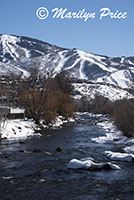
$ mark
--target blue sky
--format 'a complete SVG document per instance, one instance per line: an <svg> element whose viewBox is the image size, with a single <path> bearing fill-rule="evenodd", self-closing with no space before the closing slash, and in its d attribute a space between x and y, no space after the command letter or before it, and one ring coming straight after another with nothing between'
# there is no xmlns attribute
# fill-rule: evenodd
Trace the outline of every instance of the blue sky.
<svg viewBox="0 0 134 200"><path fill-rule="evenodd" d="M0 0L0 24L1 34L11 34L30 37L42 40L51 44L67 48L77 48L89 52L103 55L114 56L134 56L134 10L134 0ZM53 19L51 9L56 8L67 8L67 12L78 12L79 10L86 9L87 12L96 12L96 19L89 19L85 22L81 19ZM101 20L99 20L100 9L105 7L114 12L117 10L128 13L126 19L111 19L109 16L105 17ZM44 7L48 9L50 14L47 19L43 20L38 19L36 15L36 10L41 7Z"/></svg>

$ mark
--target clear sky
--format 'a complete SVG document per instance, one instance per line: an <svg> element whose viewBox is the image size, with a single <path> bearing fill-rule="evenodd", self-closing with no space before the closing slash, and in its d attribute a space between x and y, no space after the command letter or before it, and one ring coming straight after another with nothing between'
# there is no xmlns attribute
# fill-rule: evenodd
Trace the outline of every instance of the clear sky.
<svg viewBox="0 0 134 200"><path fill-rule="evenodd" d="M51 44L67 48L77 48L89 52L103 55L114 56L134 56L134 0L0 0L0 34L12 34L22 36L26 36L42 40ZM88 19L85 23L83 19L54 19L53 16L54 13L50 12L55 8L67 8L67 12L77 12L83 9L88 12L95 12L97 16L93 19ZM100 9L105 7L110 9L113 13L117 10L128 13L126 19L111 19L109 16L105 17L101 20L99 20L100 13ZM41 20L36 16L36 10L41 7L44 7L48 9L49 15L47 19ZM43 12L40 14L44 14Z"/></svg>

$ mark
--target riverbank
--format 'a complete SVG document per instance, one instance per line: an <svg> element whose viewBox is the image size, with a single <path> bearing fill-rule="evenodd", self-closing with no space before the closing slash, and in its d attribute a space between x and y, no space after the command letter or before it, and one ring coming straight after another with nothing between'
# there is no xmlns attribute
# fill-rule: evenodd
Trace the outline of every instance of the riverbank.
<svg viewBox="0 0 134 200"><path fill-rule="evenodd" d="M7 120L3 123L1 125L1 139L21 139L21 138L25 139L29 137L38 136L42 136L39 132L40 130L45 129L55 129L60 128L65 124L70 123L74 123L75 120L72 118L68 118L66 121L64 117L60 116L58 116L54 122L48 125L47 126L43 124L43 120L42 122L41 120L39 125L36 124L34 120L30 119L23 119Z"/></svg>
<svg viewBox="0 0 134 200"><path fill-rule="evenodd" d="M5 123L2 124L1 131L1 139L17 139L30 137L35 136L41 136L41 134L39 133L35 133L35 130L39 130L38 126L37 126L33 120L16 119L14 120L6 120Z"/></svg>

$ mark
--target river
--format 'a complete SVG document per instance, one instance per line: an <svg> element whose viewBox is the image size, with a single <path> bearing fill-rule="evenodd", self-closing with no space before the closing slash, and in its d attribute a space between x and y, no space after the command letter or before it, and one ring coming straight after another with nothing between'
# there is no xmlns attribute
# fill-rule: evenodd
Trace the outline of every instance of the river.
<svg viewBox="0 0 134 200"><path fill-rule="evenodd" d="M1 157L0 162L0 200L134 200L134 163L128 162L113 162L120 166L122 170L96 171L72 170L67 169L67 164L71 159L75 158L79 159L91 156L98 162L110 161L104 156L104 151L108 150L113 151L121 151L122 147L122 144L108 143L102 144L96 143L91 140L92 138L105 135L104 130L97 125L97 122L107 120L103 115L97 118L92 118L88 116L84 116L84 119L77 119L77 124L66 126L58 130L46 130L42 132L43 136L39 138L29 138L25 140L10 140L12 141L5 140L1 141L0 146ZM63 152L57 152L56 150L60 145L63 149Z"/></svg>

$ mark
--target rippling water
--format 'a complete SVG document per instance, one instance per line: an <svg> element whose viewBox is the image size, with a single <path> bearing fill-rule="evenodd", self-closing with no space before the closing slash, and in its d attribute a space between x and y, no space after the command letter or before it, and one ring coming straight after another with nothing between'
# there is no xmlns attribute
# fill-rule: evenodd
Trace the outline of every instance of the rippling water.
<svg viewBox="0 0 134 200"><path fill-rule="evenodd" d="M97 126L96 122L106 120L103 116L97 117L90 117L85 115L78 118L78 124L58 130L51 130L43 131L44 136L40 138L31 138L24 141L24 143L19 141L2 141L0 145L1 158L0 161L0 200L53 200L118 200L125 200L134 199L134 163L116 162L122 169L115 171L114 170L108 171L99 171L95 172L78 170L67 170L67 163L73 158L79 159L91 156L96 160L101 162L109 160L104 155L104 151L109 150L116 151L116 149L121 150L120 144L98 144L91 141L91 138L105 135L104 130ZM62 152L56 152L57 147L61 146L65 150ZM42 150L41 152L33 153L34 148ZM22 149L25 152L21 152Z"/></svg>

